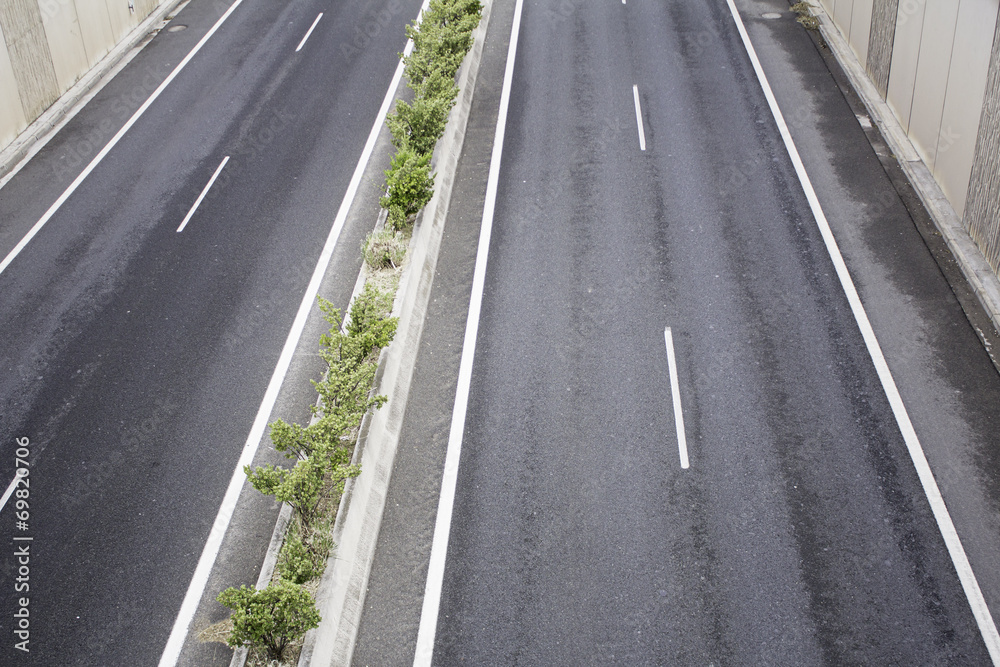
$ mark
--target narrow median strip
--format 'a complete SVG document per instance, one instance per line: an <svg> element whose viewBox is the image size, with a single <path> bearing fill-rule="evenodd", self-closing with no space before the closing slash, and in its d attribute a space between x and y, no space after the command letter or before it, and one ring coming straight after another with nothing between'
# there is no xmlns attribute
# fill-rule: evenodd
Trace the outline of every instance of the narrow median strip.
<svg viewBox="0 0 1000 667"><path fill-rule="evenodd" d="M271 577L262 572L257 587L228 588L217 599L233 611L230 619L202 637L222 640L238 650L233 664L310 664L316 648L315 633L306 637L306 650L299 651L302 635L318 626L330 605L323 585L330 577L323 572L347 558L333 552L342 546L334 543L362 467L365 444L375 417L388 398L380 393L385 383L389 344L401 319L397 314L406 300L412 303L412 292L398 293L407 246L421 245L410 242L419 213L429 201L432 222L437 219L441 192L435 192L432 151L449 129L448 146L461 145L450 112L460 94L454 79L468 80L470 67L461 65L475 42L474 34L484 10L479 0L432 0L407 32L412 44L404 55L403 65L415 98L411 104L400 101L386 120L397 152L386 175L386 194L379 202L386 209L362 248L366 260L347 315L341 323L340 312L320 297L320 304L332 329L320 339L328 370L323 380L314 384L321 398L307 427L279 420L269 425L273 446L295 462L291 467L243 467L246 477L256 489L285 503L286 529L276 528L273 542L284 542L271 562ZM457 157L445 156L445 197L449 196ZM419 265L408 271L423 273L428 254L425 248L418 248ZM418 319L408 312L408 326L419 325ZM468 101L463 98L462 108L467 115ZM457 124L464 131L464 117Z"/></svg>

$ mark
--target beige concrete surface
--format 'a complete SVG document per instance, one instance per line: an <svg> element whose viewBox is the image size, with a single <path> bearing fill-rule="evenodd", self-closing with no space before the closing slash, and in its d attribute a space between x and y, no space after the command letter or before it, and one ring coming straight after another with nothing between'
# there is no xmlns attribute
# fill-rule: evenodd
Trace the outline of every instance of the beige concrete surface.
<svg viewBox="0 0 1000 667"><path fill-rule="evenodd" d="M1000 3L996 0L961 0L957 16L954 44L938 135L935 162L928 165L960 218L964 216L966 200L982 112L992 44Z"/></svg>
<svg viewBox="0 0 1000 667"><path fill-rule="evenodd" d="M848 40L861 65L866 67L873 13L874 0L853 0L853 10Z"/></svg>
<svg viewBox="0 0 1000 667"><path fill-rule="evenodd" d="M128 0L0 0L0 140L0 151L12 144L40 116L94 67L98 66L119 43L131 37L136 28L162 4L160 0L133 0L131 11Z"/></svg>

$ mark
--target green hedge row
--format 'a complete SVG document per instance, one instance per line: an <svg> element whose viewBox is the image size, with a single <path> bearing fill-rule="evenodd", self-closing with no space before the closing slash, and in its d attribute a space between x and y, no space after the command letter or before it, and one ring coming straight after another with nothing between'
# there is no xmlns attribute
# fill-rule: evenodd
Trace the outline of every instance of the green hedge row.
<svg viewBox="0 0 1000 667"><path fill-rule="evenodd" d="M459 91L455 83L456 73L473 42L472 33L479 23L482 11L481 0L432 0L420 23L407 26L407 34L414 44L413 51L404 60L408 85L414 92L413 102L398 101L394 110L386 119L397 152L386 174L386 195L381 198L380 205L388 211L388 222L395 230L403 230L412 218L432 197L434 177L430 170L431 154L436 143L443 134L449 113L455 102Z"/></svg>

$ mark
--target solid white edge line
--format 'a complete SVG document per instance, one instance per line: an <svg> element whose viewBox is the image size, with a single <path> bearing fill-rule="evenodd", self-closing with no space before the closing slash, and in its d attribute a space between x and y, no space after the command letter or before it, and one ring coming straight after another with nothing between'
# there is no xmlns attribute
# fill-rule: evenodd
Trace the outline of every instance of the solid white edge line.
<svg viewBox="0 0 1000 667"><path fill-rule="evenodd" d="M646 147L646 144L642 119L641 108L639 94L637 85L633 85L633 91L635 110L639 136L640 150L645 151Z"/></svg>
<svg viewBox="0 0 1000 667"><path fill-rule="evenodd" d="M268 419L304 328L353 200L356 194L385 118L393 101L403 73L404 64L400 60L366 143L301 303L235 469L159 663L159 667L173 667L177 662L195 613L202 597L245 480L243 466L251 464L264 434ZM403 54L408 55L413 49L409 40Z"/></svg>
<svg viewBox="0 0 1000 667"><path fill-rule="evenodd" d="M321 12L316 18L313 23L300 42L296 48L294 52L299 52L302 48L311 34L322 17L323 13Z"/></svg>
<svg viewBox="0 0 1000 667"><path fill-rule="evenodd" d="M413 665L417 667L429 667L432 661L450 531L476 344L498 185L499 174L523 4L523 0L516 0L491 160L468 314L448 444L419 626Z"/></svg>
<svg viewBox="0 0 1000 667"><path fill-rule="evenodd" d="M1000 636L935 479L857 291L819 201L738 11L733 0L727 1L739 32L813 213L884 389L932 510L994 665L1000 667Z"/></svg>
<svg viewBox="0 0 1000 667"><path fill-rule="evenodd" d="M236 0L187 55L164 80L136 112L130 118L50 207L21 240L0 263L0 275L4 271L87 177L98 165L180 72L200 50L242 2L244 0Z"/></svg>
<svg viewBox="0 0 1000 667"><path fill-rule="evenodd" d="M689 469L689 463L679 386L677 368L671 328L666 326L664 334L670 381L673 408L679 452L680 464L682 469Z"/></svg>
<svg viewBox="0 0 1000 667"><path fill-rule="evenodd" d="M230 160L229 156L225 156L221 163L216 170L198 197L189 211L176 231L179 233L182 232L205 197L226 164Z"/></svg>

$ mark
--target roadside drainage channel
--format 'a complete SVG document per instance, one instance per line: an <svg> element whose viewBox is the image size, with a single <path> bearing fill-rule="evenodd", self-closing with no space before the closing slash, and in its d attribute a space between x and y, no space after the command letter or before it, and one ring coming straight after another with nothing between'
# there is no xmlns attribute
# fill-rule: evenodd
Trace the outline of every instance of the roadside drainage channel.
<svg viewBox="0 0 1000 667"><path fill-rule="evenodd" d="M363 417L351 464L361 464L361 475L346 480L332 533L334 545L315 598L322 617L320 626L306 634L297 667L321 667L350 664L356 639L393 465L446 220L489 21L492 0L483 0L482 18L473 35L473 45L456 76L460 94L433 154L431 171L436 173L434 196L417 217L391 314L400 319L393 342L381 352L372 393L389 395L384 407ZM291 507L283 504L255 588L264 589L271 580L291 517ZM248 657L247 648L236 649L229 667L244 667ZM362 264L351 301L363 290L367 277L367 266ZM385 225L386 210L381 210L375 229Z"/></svg>

